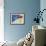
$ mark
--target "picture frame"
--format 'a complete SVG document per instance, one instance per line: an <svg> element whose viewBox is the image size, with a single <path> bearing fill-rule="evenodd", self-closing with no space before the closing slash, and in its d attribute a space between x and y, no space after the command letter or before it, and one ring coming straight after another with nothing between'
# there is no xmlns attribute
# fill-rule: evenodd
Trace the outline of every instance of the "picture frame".
<svg viewBox="0 0 46 46"><path fill-rule="evenodd" d="M25 17L24 13L11 13L10 16L10 24L15 25L21 25L25 23L25 19L24 21Z"/></svg>

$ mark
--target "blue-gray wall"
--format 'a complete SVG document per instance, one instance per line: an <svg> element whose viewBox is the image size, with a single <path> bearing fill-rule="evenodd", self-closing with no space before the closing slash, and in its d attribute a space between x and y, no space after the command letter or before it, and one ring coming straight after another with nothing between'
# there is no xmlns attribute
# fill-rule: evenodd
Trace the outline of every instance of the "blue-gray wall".
<svg viewBox="0 0 46 46"><path fill-rule="evenodd" d="M46 28L46 10L43 12L42 18L43 16L43 21L44 22L40 21L40 25L45 26ZM43 11L41 10L46 9L46 4L46 0L41 0L40 3L40 10Z"/></svg>
<svg viewBox="0 0 46 46"><path fill-rule="evenodd" d="M17 41L21 38L25 36L28 32L32 30L32 25L35 25L37 23L33 22L34 17L38 16L36 14L36 12L38 12L40 8L40 0L4 0L4 34L5 38L4 36L5 40L10 41ZM24 13L25 15L25 24L23 25L11 25L10 22L10 13Z"/></svg>

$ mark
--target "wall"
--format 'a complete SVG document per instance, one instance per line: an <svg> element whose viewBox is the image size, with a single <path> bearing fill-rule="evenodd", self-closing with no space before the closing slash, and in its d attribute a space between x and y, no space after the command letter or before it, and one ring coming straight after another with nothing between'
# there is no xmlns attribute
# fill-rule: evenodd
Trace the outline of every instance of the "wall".
<svg viewBox="0 0 46 46"><path fill-rule="evenodd" d="M41 20L40 25L42 25L46 27L46 19L45 21L46 17L46 10L43 12L42 18L43 16L43 23ZM46 0L41 0L40 3L40 7L41 11L44 9L46 9L46 4Z"/></svg>
<svg viewBox="0 0 46 46"><path fill-rule="evenodd" d="M25 36L28 32L32 30L32 25L36 24L37 23L33 22L34 17L38 16L36 14L34 14L40 10L40 0L4 0L4 34L5 38L4 36L5 40L10 41L17 41L21 38ZM25 15L25 24L23 25L11 25L10 22L10 13L24 13Z"/></svg>

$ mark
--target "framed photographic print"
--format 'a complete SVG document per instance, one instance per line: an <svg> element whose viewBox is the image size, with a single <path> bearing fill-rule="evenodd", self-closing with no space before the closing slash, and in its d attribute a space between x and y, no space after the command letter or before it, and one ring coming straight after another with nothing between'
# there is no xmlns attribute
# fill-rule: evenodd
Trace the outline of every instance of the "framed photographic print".
<svg viewBox="0 0 46 46"><path fill-rule="evenodd" d="M22 13L11 13L10 16L10 23L13 24L24 24L24 14Z"/></svg>

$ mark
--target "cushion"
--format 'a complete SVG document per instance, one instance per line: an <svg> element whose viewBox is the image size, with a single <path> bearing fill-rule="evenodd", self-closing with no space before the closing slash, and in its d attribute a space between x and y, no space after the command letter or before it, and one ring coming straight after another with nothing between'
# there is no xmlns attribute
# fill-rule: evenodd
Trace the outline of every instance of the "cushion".
<svg viewBox="0 0 46 46"><path fill-rule="evenodd" d="M23 46L24 41L25 37L23 38L22 38L17 42L17 46Z"/></svg>

